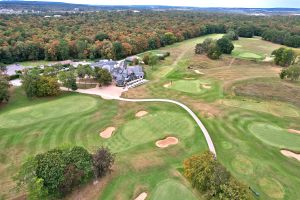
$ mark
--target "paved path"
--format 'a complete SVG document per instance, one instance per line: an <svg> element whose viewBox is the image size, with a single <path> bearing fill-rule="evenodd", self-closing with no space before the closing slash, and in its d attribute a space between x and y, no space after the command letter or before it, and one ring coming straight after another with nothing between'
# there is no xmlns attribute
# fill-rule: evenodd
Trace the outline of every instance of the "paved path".
<svg viewBox="0 0 300 200"><path fill-rule="evenodd" d="M113 95L106 94L100 93L95 90L91 90L87 89L88 90L77 90L76 92L80 93L91 94L95 95L100 96L105 99L113 99L121 101L132 102L162 102L175 104L181 107L187 111L192 117L195 121L202 131L206 140L207 143L210 151L217 157L215 148L211 138L207 130L201 121L193 111L188 107L184 104L174 100L166 99L128 99ZM66 90L65 88L61 88L61 89Z"/></svg>

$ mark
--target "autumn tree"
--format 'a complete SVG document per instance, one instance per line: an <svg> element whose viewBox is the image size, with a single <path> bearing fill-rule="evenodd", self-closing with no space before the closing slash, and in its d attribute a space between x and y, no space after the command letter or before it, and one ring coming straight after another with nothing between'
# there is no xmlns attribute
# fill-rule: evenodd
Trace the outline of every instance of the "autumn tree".
<svg viewBox="0 0 300 200"><path fill-rule="evenodd" d="M207 151L202 154L192 156L192 157L184 161L184 176L191 182L192 186L201 192L203 192L207 195L209 199L217 198L223 200L233 199L234 200L249 200L250 196L249 192L246 186L236 180L216 159L212 153Z"/></svg>
<svg viewBox="0 0 300 200"><path fill-rule="evenodd" d="M63 86L74 91L78 89L76 82L76 76L73 70L69 70L71 71L61 71L58 76L59 80L61 81Z"/></svg>
<svg viewBox="0 0 300 200"><path fill-rule="evenodd" d="M111 171L111 168L114 163L115 159L115 155L111 153L109 149L104 147L102 147L98 149L94 155L93 153L93 165L94 173L97 178L100 178L104 176Z"/></svg>

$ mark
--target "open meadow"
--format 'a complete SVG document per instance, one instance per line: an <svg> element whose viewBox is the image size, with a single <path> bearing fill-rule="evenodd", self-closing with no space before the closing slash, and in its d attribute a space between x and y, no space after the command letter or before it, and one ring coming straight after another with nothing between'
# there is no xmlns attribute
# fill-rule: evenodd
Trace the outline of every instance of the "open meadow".
<svg viewBox="0 0 300 200"><path fill-rule="evenodd" d="M98 183L83 186L66 199L118 199L122 200L133 199L143 192L147 193L149 199L157 200L206 199L193 188L183 175L183 160L194 154L208 150L207 145L199 127L187 113L177 106L165 103L133 103L102 99L96 96L65 92L58 97L28 100L20 88L13 88L11 102L0 107L0 181L2 198L12 199L17 193L14 189L15 184L12 179L23 161L29 156L57 147L80 145L91 151L102 145L109 147L116 155L116 162L113 168L113 172ZM269 62L259 61L279 46L277 45L265 47L266 42L256 38L250 40L241 38L233 55L222 56L220 60L213 61L202 55L194 55L195 45L208 37L221 38L222 34L215 34L189 40L159 49L170 52L170 56L155 66L146 66L147 77L150 81L146 84L122 94L124 98L165 98L177 100L189 106L203 122L211 136L217 151L217 159L239 180L260 194L259 199L279 199L296 200L300 195L299 161L282 155L280 151L284 149L300 153L300 134L291 133L291 130L300 130L300 91L300 84L279 79L280 68ZM169 136L176 137L179 143L165 148L156 147L156 142ZM241 56L241 48L246 45L260 47L259 51L248 48ZM110 126L112 137L104 138L100 136ZM253 54L260 57L255 61L243 58ZM136 114L141 111L145 111L142 117ZM272 85L276 83L276 92ZM288 93L287 88L294 93ZM271 98L275 93L277 98Z"/></svg>

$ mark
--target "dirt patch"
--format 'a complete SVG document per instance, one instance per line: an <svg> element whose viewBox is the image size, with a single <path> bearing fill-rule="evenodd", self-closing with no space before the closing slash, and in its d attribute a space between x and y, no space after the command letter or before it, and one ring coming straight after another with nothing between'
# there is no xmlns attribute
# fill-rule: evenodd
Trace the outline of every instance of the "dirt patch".
<svg viewBox="0 0 300 200"><path fill-rule="evenodd" d="M287 157L296 159L296 160L300 161L300 154L298 154L288 150L281 150L281 152L280 150L281 154Z"/></svg>
<svg viewBox="0 0 300 200"><path fill-rule="evenodd" d="M259 185L264 192L265 193L270 197L276 199L283 199L284 197L284 191L283 187L280 182L273 178L269 178L266 177L259 179L258 184L259 182Z"/></svg>
<svg viewBox="0 0 300 200"><path fill-rule="evenodd" d="M177 144L179 140L177 138L173 137L168 137L162 140L159 140L155 143L157 147L161 148L165 148L171 145L173 145Z"/></svg>
<svg viewBox="0 0 300 200"><path fill-rule="evenodd" d="M288 131L289 133L300 134L300 130L290 129L288 129Z"/></svg>
<svg viewBox="0 0 300 200"><path fill-rule="evenodd" d="M253 165L251 161L247 158L241 155L237 155L235 159L233 160L231 164L232 164L233 168L239 173L245 175L249 175L253 174Z"/></svg>
<svg viewBox="0 0 300 200"><path fill-rule="evenodd" d="M114 127L109 127L107 128L103 131L100 133L100 137L107 139L110 138L115 131L117 129Z"/></svg>
<svg viewBox="0 0 300 200"><path fill-rule="evenodd" d="M148 112L146 111L140 111L136 113L135 116L139 118L144 116L148 114Z"/></svg>
<svg viewBox="0 0 300 200"><path fill-rule="evenodd" d="M154 168L152 167L162 166L164 163L163 159L161 159L157 153L153 152L142 152L136 156L133 157L130 163L133 168L137 171L144 170L148 168ZM149 159L150 158L152 159Z"/></svg>
<svg viewBox="0 0 300 200"><path fill-rule="evenodd" d="M135 200L145 200L147 198L147 194L148 193L144 192L142 193L135 198Z"/></svg>
<svg viewBox="0 0 300 200"><path fill-rule="evenodd" d="M205 89L211 89L211 85L207 84L201 84L201 87Z"/></svg>

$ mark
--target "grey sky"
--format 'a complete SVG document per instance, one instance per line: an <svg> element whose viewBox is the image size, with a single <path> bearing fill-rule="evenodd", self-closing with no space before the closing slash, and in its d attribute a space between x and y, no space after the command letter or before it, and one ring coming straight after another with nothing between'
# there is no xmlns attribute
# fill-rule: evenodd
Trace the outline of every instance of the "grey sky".
<svg viewBox="0 0 300 200"><path fill-rule="evenodd" d="M186 6L209 7L254 7L252 8L259 7L283 7L296 8L300 8L300 0L91 0L87 1L83 0L48 0L51 1L61 1L69 3L87 4L108 5L165 5Z"/></svg>

